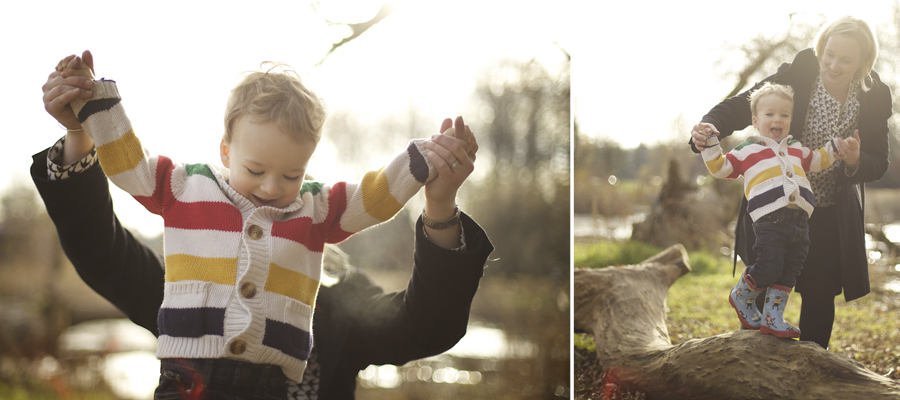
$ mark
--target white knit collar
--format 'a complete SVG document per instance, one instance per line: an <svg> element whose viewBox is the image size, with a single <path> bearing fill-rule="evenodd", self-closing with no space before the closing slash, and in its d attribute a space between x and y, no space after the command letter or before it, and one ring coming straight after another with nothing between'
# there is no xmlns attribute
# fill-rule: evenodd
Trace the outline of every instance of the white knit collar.
<svg viewBox="0 0 900 400"><path fill-rule="evenodd" d="M241 211L242 215L248 214L257 208L253 202L239 193L228 184L229 176L229 169L212 163L206 163L214 175L220 188L234 205ZM303 200L299 195L294 201L285 208L277 208L269 206L259 207L270 209L282 213L290 213L299 210L303 205Z"/></svg>
<svg viewBox="0 0 900 400"><path fill-rule="evenodd" d="M747 141L761 144L767 147L786 147L791 143L789 142L793 139L792 135L788 135L780 142L776 141L773 139L759 135L752 135L747 137Z"/></svg>

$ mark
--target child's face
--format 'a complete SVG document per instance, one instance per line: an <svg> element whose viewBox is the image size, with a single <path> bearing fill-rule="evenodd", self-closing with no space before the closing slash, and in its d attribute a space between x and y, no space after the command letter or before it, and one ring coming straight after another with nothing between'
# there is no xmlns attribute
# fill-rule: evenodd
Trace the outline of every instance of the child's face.
<svg viewBox="0 0 900 400"><path fill-rule="evenodd" d="M268 206L283 208L292 203L298 196L309 160L317 146L312 142L297 142L281 131L275 122L255 122L249 117L241 117L234 126L231 143L221 142L220 153L223 165L230 170L229 185L242 195L253 202L257 207Z"/></svg>
<svg viewBox="0 0 900 400"><path fill-rule="evenodd" d="M757 112L752 118L752 123L762 136L767 137L779 142L789 135L793 107L793 103L781 96L774 94L767 94L757 100Z"/></svg>

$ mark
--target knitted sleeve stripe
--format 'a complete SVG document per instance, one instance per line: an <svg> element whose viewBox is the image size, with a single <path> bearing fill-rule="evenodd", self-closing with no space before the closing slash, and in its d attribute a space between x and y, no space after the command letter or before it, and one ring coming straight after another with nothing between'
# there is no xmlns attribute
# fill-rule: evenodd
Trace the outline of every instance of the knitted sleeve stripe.
<svg viewBox="0 0 900 400"><path fill-rule="evenodd" d="M97 146L97 153L105 173L109 176L116 175L136 168L140 162L144 160L145 155L140 141L132 129L117 139L112 142Z"/></svg>
<svg viewBox="0 0 900 400"><path fill-rule="evenodd" d="M366 213L382 222L389 219L402 209L403 205L394 198L390 192L390 184L383 168L376 171L371 171L365 174L360 185L360 189L363 194L363 203Z"/></svg>
<svg viewBox="0 0 900 400"><path fill-rule="evenodd" d="M803 146L799 141L792 141L788 150L790 154L800 159L803 169L808 172L816 172L824 170L833 164L837 160L834 156L834 149L832 141L827 142L824 148L812 150Z"/></svg>

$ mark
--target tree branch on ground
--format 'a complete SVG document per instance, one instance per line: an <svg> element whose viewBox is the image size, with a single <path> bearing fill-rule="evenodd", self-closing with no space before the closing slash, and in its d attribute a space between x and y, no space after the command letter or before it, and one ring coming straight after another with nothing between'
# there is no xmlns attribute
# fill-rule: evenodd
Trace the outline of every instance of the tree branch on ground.
<svg viewBox="0 0 900 400"><path fill-rule="evenodd" d="M681 276L690 272L687 253L683 246L676 244L639 264L625 267L574 271L574 316L575 330L592 334L596 348L597 362L606 374L605 382L614 382L614 387L641 391L652 399L766 399L779 398L802 399L831 399L838 398L895 399L900 397L900 383L872 372L846 356L830 352L813 343L778 338L755 331L738 331L672 345L666 324L666 298L669 287Z"/></svg>

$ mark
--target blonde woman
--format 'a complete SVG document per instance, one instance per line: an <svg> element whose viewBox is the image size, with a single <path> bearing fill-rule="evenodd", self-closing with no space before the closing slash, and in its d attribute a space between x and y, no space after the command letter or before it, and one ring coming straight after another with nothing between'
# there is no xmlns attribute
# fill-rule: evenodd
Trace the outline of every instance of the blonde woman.
<svg viewBox="0 0 900 400"><path fill-rule="evenodd" d="M707 137L712 134L720 139L746 127L752 122L748 95L768 81L789 86L794 90L794 117L789 128L792 135L810 148L820 148L834 138L859 138L860 156L855 164L844 158L851 152L846 145L838 146L838 162L819 173L810 173L808 177L817 202L815 212L809 220L810 253L794 288L803 297L799 326L802 333L799 340L813 341L824 348L828 348L834 321L834 297L843 292L846 302L867 295L870 290L867 258L865 253L863 215L858 192L864 194L864 183L879 180L888 169L888 122L892 109L890 90L872 69L878 52L878 42L868 24L861 19L845 16L832 21L821 29L812 48L799 52L791 63L782 63L778 71L750 89L717 105L692 128L692 147L696 153L707 145ZM747 266L757 261L752 247L756 241L745 197L742 201L736 232L735 250Z"/></svg>

